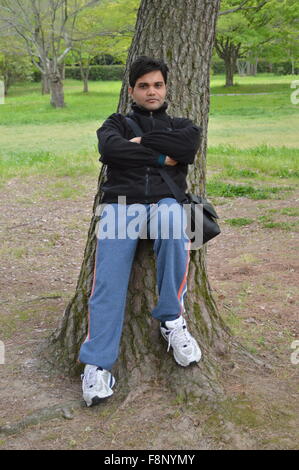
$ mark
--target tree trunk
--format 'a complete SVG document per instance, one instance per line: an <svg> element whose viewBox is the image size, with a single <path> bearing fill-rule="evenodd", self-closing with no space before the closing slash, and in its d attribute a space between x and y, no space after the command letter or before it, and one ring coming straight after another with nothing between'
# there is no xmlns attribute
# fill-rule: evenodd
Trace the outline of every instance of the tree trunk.
<svg viewBox="0 0 299 470"><path fill-rule="evenodd" d="M256 76L257 70L257 65L258 59L255 59L255 62L253 62L247 61L247 71L246 75L249 76Z"/></svg>
<svg viewBox="0 0 299 470"><path fill-rule="evenodd" d="M61 78L59 73L51 73L50 76L50 81L51 101L51 105L56 108L61 108L65 107L64 97L63 82Z"/></svg>
<svg viewBox="0 0 299 470"><path fill-rule="evenodd" d="M226 80L225 86L233 86L234 74L237 69L237 60L242 58L242 53L240 55L241 43L236 44L232 42L229 38L222 37L218 37L215 43L215 48L217 53L220 58L224 60Z"/></svg>
<svg viewBox="0 0 299 470"><path fill-rule="evenodd" d="M3 81L4 85L3 84L4 92L4 96L6 97L8 94L8 90L10 86L10 83L9 78L7 74L4 74L4 83Z"/></svg>
<svg viewBox="0 0 299 470"><path fill-rule="evenodd" d="M246 61L239 59L237 59L237 63L236 63L238 71L238 73L240 76L244 76L246 75L247 63Z"/></svg>
<svg viewBox="0 0 299 470"><path fill-rule="evenodd" d="M49 94L50 94L50 87L49 78L46 74L42 74L42 95Z"/></svg>
<svg viewBox="0 0 299 470"><path fill-rule="evenodd" d="M83 90L84 93L88 93L89 90L88 85L89 72L90 68L88 63L86 67L85 68L82 62L82 60L80 60L80 68L81 78L83 82L84 85Z"/></svg>
<svg viewBox="0 0 299 470"><path fill-rule="evenodd" d="M60 76L62 81L66 80L65 79L65 63L63 62L59 64L58 67Z"/></svg>
<svg viewBox="0 0 299 470"><path fill-rule="evenodd" d="M88 77L84 76L84 80L83 81L84 85L83 90L84 93L88 93L89 89L88 84Z"/></svg>
<svg viewBox="0 0 299 470"><path fill-rule="evenodd" d="M220 377L219 358L228 353L229 333L220 316L212 296L206 268L206 248L191 252L188 277L188 291L185 304L188 326L199 342L203 351L203 359L198 365L184 368L177 365L159 332L159 323L149 315L157 301L155 263L151 240L140 240L132 269L127 298L126 314L118 363L112 371L118 382L127 391L143 382L160 380L180 396L210 397L222 392ZM169 114L175 116L187 116L203 128L203 138L194 166L190 167L188 179L189 190L205 194L206 170L206 155L209 101L209 74L219 0L185 0L181 8L177 8L176 0L142 0L138 13L135 35L130 48L117 112L126 113L130 108L128 92L128 74L130 65L140 54L163 58L168 64L170 71L168 85ZM67 306L60 324L51 337L45 353L47 358L57 367L63 367L71 373L77 373L84 367L77 362L79 349L86 336L87 328L87 304L91 289L94 265L96 215L91 220L83 261L75 293ZM99 178L99 190L95 197L93 211L94 215L101 197L100 185L104 178L105 170L103 166Z"/></svg>
<svg viewBox="0 0 299 470"><path fill-rule="evenodd" d="M295 75L295 61L293 57L291 57L291 68L292 66L291 74L294 75Z"/></svg>
<svg viewBox="0 0 299 470"><path fill-rule="evenodd" d="M226 79L225 86L228 87L233 86L234 84L234 73L236 65L236 64L233 59L232 56L227 56L224 61L225 65L225 69Z"/></svg>

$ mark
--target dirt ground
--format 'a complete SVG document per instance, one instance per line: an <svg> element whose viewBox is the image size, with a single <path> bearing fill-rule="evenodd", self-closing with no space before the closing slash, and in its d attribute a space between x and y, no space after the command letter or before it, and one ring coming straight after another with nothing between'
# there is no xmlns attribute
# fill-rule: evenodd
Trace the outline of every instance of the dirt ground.
<svg viewBox="0 0 299 470"><path fill-rule="evenodd" d="M264 228L259 217L271 216L273 221L298 222L299 216L280 212L284 208L298 208L299 189L278 193L275 199L255 200L244 198L217 198L213 200L221 219L222 235L209 242L207 263L210 282L219 310L235 335L253 355L264 361L267 366L264 370L250 363L245 368L243 363L234 358L224 374L224 385L227 395L219 405L204 403L186 403L155 385L141 387L130 394L123 403L118 399L117 388L113 397L98 407L88 408L81 406L81 379L70 379L40 366L37 359L38 347L56 326L68 301L74 292L83 256L97 180L91 177L81 178L77 188L68 178L62 178L59 182L45 178L33 177L24 181L15 178L1 187L1 278L0 339L5 345L5 363L0 365L0 402L0 449L267 449L298 449L298 403L299 345L297 354L294 341L299 340L298 321L299 290L298 225L288 229L276 227ZM253 218L254 223L244 226L232 226L224 220L237 217ZM49 408L53 418L36 422L32 413L45 408ZM55 414L55 405L65 405L63 414ZM13 426L32 416L23 428ZM71 198L67 197L66 188L71 188Z"/></svg>

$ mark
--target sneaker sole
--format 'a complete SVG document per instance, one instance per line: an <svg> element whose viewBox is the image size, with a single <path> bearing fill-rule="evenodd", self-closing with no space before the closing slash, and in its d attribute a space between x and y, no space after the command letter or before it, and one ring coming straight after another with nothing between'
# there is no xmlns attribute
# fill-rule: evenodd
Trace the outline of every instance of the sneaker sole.
<svg viewBox="0 0 299 470"><path fill-rule="evenodd" d="M98 405L101 403L102 403L110 397L99 398L101 397L95 396L97 397L93 397L91 401L91 405L86 405L90 407Z"/></svg>
<svg viewBox="0 0 299 470"><path fill-rule="evenodd" d="M187 367L192 365L196 365L201 359L202 356L200 355L199 359L195 359L191 361L187 364L185 364L181 363L175 355L175 352L173 355L175 360L177 363L178 364L183 367Z"/></svg>

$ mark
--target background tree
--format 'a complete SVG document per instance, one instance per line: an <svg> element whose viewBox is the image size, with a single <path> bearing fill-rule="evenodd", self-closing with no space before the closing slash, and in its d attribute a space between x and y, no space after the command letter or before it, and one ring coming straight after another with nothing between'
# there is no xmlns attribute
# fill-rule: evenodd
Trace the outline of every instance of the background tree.
<svg viewBox="0 0 299 470"><path fill-rule="evenodd" d="M115 60L125 61L134 31L139 0L106 0L94 9L92 15L85 11L78 19L74 33L73 59L80 67L81 75L84 85L83 92L88 92L88 81L90 69L90 65L93 63L94 57L100 54L112 54ZM105 35L106 30L110 32Z"/></svg>
<svg viewBox="0 0 299 470"><path fill-rule="evenodd" d="M6 96L11 85L18 81L27 80L32 80L33 68L30 58L20 50L20 46L19 42L15 36L8 35L0 37L0 79L2 79L4 83L4 91Z"/></svg>
<svg viewBox="0 0 299 470"><path fill-rule="evenodd" d="M282 60L287 54L294 65L294 57L296 57L296 36L298 39L298 23L295 0L245 0L241 3L237 0L223 0L221 4L223 11L219 13L219 18L215 43L215 49L219 57L224 60L226 77L226 86L233 86L234 75L238 68L239 73L256 74L258 58L269 58L273 61Z"/></svg>
<svg viewBox="0 0 299 470"><path fill-rule="evenodd" d="M45 80L49 80L51 95L51 104L55 107L65 107L64 99L62 69L62 65L67 55L73 47L73 33L77 18L85 9L90 8L99 3L102 0L24 0L21 2L17 0L0 0L0 29L8 31L22 40L24 48L34 64L40 71Z"/></svg>
<svg viewBox="0 0 299 470"><path fill-rule="evenodd" d="M244 39L243 35L248 31L248 23L241 12L237 12L219 19L217 30L217 34L215 42L215 49L219 57L224 61L225 69L225 86L233 86L233 80L237 67L237 61L245 56L244 46L242 48L242 43L244 44Z"/></svg>
<svg viewBox="0 0 299 470"><path fill-rule="evenodd" d="M206 269L206 248L191 253L188 283L188 298L186 302L186 310L191 331L198 338L203 350L204 358L197 366L185 369L178 367L171 355L166 353L166 345L159 333L159 323L148 314L157 301L155 266L151 240L140 240L132 270L127 301L126 317L122 339L120 356L113 372L126 390L135 387L144 381L165 380L168 387L183 395L190 393L199 397L212 395L221 389L218 376L219 368L219 358L227 352L227 331L212 297ZM219 0L184 0L182 8L177 8L176 0L142 0L138 14L135 33L129 52L124 79L117 112L125 113L131 108L127 90L129 67L138 55L146 54L151 56L164 58L170 68L168 101L170 115L188 117L203 128L203 136L200 149L194 165L189 173L189 188L205 194L207 133L209 106L209 74ZM67 306L60 324L50 339L50 343L43 354L58 367L63 367L73 374L83 368L77 361L79 349L86 336L87 328L87 304L91 289L94 269L96 212L101 196L100 188L94 200L94 214L92 218L80 274L75 293ZM105 168L102 168L99 180L99 189L104 177Z"/></svg>
<svg viewBox="0 0 299 470"><path fill-rule="evenodd" d="M291 65L291 73L295 75L295 67L299 60L299 21L296 0L284 0L280 1L276 0L265 8L266 22L269 33L268 33L270 40L261 45L260 55L265 59L270 61L272 63L284 62L289 61Z"/></svg>
<svg viewBox="0 0 299 470"><path fill-rule="evenodd" d="M247 63L247 72L252 73L251 63L256 61L256 56L255 52L259 44L267 41L267 28L265 29L266 20L262 20L260 12L264 13L264 7L272 1L270 0L259 1L253 0L244 0L241 4L239 0L222 0L222 10L219 14L219 19L217 25L217 31L215 43L215 49L218 55L224 62L226 79L225 86L233 86L234 82L234 75L237 70L237 68L244 73L244 68L242 71L240 59L245 59Z"/></svg>

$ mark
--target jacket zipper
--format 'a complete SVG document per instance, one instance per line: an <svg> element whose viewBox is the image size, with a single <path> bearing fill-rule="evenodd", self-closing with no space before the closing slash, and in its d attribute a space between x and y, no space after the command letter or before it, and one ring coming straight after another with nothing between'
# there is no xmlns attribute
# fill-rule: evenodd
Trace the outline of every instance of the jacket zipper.
<svg viewBox="0 0 299 470"><path fill-rule="evenodd" d="M149 178L151 170L150 166L149 168L148 166L146 169L146 178L145 193L146 197L149 193ZM152 124L152 130L153 130L155 126L154 124L154 120L152 110L150 113L150 117Z"/></svg>
<svg viewBox="0 0 299 470"><path fill-rule="evenodd" d="M145 195L147 196L149 192L148 190L149 184L149 177L150 167L147 167L146 172L146 180L145 191Z"/></svg>
<svg viewBox="0 0 299 470"><path fill-rule="evenodd" d="M151 131L152 130L153 130L155 126L153 115L153 113L154 112L150 111L150 117L152 125Z"/></svg>

